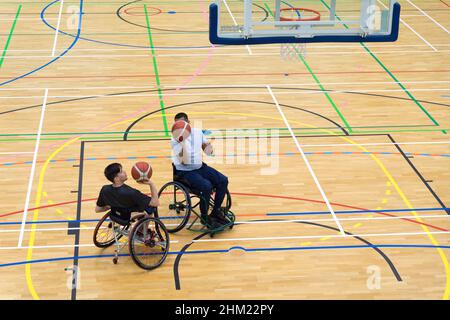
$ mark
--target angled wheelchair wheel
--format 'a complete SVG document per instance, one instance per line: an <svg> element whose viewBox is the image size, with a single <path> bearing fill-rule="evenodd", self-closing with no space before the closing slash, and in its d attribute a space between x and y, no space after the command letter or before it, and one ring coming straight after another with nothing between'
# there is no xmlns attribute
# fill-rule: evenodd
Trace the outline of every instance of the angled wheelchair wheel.
<svg viewBox="0 0 450 320"><path fill-rule="evenodd" d="M150 217L144 217L136 222L130 232L129 247L130 253L133 260L139 267L148 270L154 269L160 266L165 260L169 251L169 234L163 223L157 219Z"/></svg>
<svg viewBox="0 0 450 320"><path fill-rule="evenodd" d="M158 208L158 215L162 222L163 222L169 233L174 233L184 228L189 219L191 212L191 199L189 193L181 183L173 181L165 184L158 193L160 204Z"/></svg>
<svg viewBox="0 0 450 320"><path fill-rule="evenodd" d="M94 232L93 237L93 241L96 246L100 248L105 248L111 246L115 241L114 237L113 222L109 219L110 211L102 217L96 226ZM128 230L129 226L124 226L117 224L115 224L117 229L118 227L120 231ZM123 235L119 233L116 238L120 239Z"/></svg>

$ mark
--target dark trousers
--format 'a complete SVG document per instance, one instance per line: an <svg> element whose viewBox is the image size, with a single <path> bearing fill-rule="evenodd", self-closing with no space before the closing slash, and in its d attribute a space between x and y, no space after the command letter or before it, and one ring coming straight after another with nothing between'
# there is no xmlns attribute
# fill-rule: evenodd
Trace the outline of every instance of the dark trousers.
<svg viewBox="0 0 450 320"><path fill-rule="evenodd" d="M228 178L224 175L213 168L208 166L204 162L200 169L189 171L176 170L176 174L189 182L189 187L190 187L199 191L201 195L200 206L201 215L207 215L209 208L209 200L211 196L213 187L215 190L214 207L212 212L218 212L224 199L228 186Z"/></svg>

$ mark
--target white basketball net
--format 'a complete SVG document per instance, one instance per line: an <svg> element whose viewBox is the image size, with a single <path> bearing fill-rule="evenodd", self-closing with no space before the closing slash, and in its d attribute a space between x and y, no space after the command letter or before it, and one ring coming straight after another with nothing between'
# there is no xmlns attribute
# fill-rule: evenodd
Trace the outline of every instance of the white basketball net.
<svg viewBox="0 0 450 320"><path fill-rule="evenodd" d="M306 43L280 43L280 56L283 61L300 61L306 57L307 53L307 48ZM284 13L285 17L293 19L298 18L296 11L289 11ZM298 26L292 26L288 27L281 28L284 29L298 29Z"/></svg>
<svg viewBox="0 0 450 320"><path fill-rule="evenodd" d="M281 44L280 45L280 56L283 61L299 61L303 59L301 58L306 58L307 52L307 48L306 43L283 43Z"/></svg>

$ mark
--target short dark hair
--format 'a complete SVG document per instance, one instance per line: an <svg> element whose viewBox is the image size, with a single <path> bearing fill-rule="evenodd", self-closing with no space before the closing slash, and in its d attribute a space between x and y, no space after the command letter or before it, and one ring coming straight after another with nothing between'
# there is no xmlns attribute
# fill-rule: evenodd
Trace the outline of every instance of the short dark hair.
<svg viewBox="0 0 450 320"><path fill-rule="evenodd" d="M184 118L184 120L188 121L189 119L188 120L188 115L186 113L182 112L178 113L175 116L174 120L177 121Z"/></svg>
<svg viewBox="0 0 450 320"><path fill-rule="evenodd" d="M105 177L110 181L114 183L114 179L121 170L122 169L122 165L118 163L111 163L105 168L104 173Z"/></svg>

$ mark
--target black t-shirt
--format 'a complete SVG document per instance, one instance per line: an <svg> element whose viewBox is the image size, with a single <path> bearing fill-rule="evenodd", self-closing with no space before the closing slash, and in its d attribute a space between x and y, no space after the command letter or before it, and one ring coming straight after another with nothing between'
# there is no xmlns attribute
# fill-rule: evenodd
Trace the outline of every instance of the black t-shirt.
<svg viewBox="0 0 450 320"><path fill-rule="evenodd" d="M138 190L131 187L125 184L121 185L123 186L117 187L113 187L113 185L104 185L101 190L97 202L98 207L103 207L107 205L111 207L131 209L131 212L141 212L145 210L149 205L151 198Z"/></svg>

